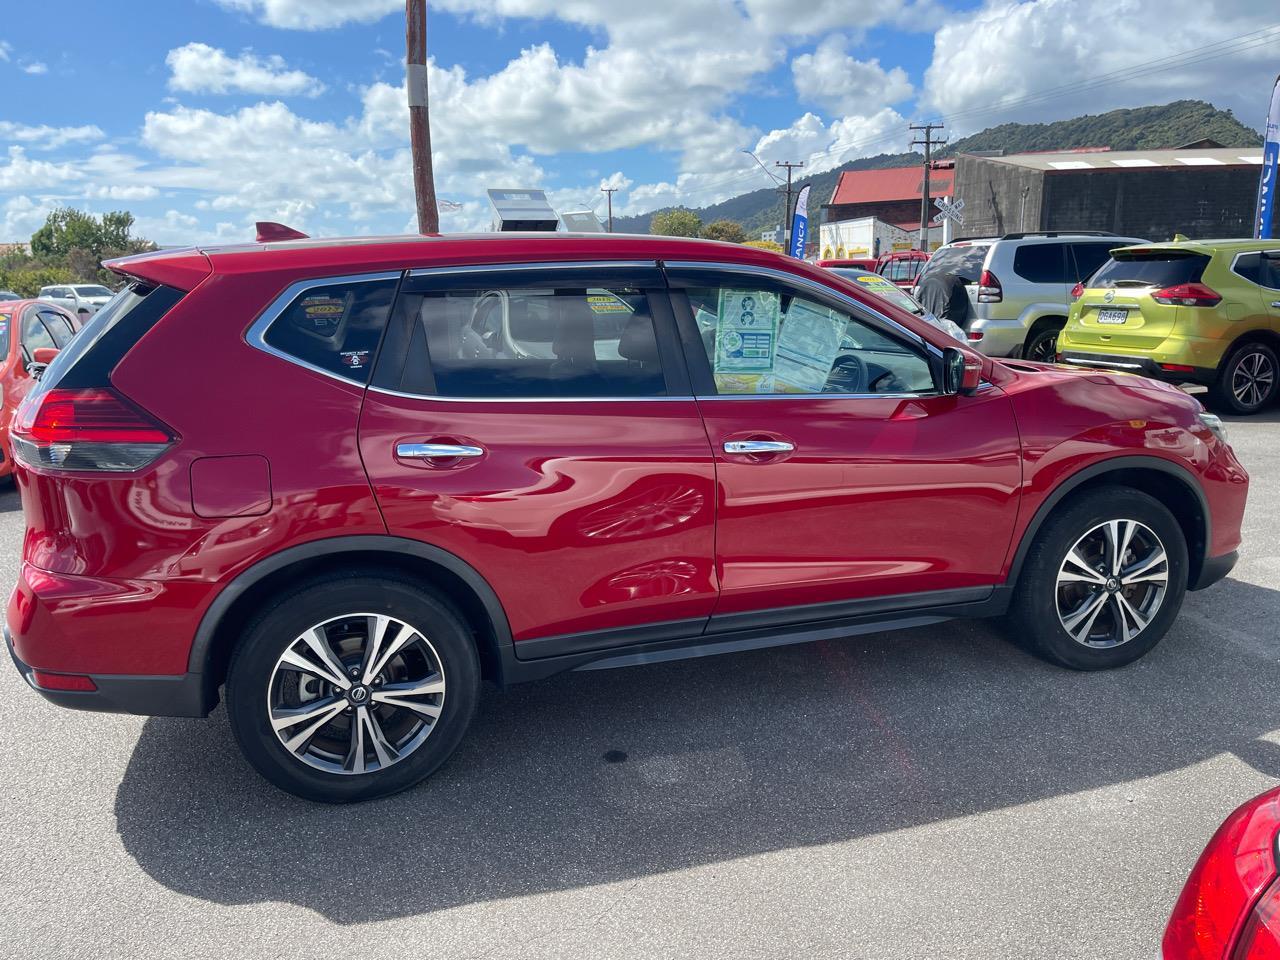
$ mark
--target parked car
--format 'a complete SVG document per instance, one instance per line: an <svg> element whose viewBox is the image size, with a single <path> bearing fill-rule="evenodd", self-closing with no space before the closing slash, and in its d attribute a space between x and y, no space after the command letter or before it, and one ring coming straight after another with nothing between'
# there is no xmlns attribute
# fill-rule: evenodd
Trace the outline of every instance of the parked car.
<svg viewBox="0 0 1280 960"><path fill-rule="evenodd" d="M424 779L451 755L470 723L483 677L505 685L579 668L618 667L977 616L1009 615L1020 640L1053 662L1082 671L1118 667L1145 655L1169 629L1186 593L1221 579L1234 565L1248 481L1217 420L1177 388L1135 377L991 360L967 349L921 319L810 264L744 246L673 237L498 235L310 241L147 253L108 264L130 283L60 355L22 403L11 432L28 532L4 630L19 672L48 700L73 708L203 717L224 693L230 724L247 759L270 782L299 795L338 803L388 794ZM192 384L223 384L217 404Z"/></svg>
<svg viewBox="0 0 1280 960"><path fill-rule="evenodd" d="M1162 960L1266 960L1280 956L1280 884L1277 867L1277 845L1280 841L1280 788L1275 788L1242 805L1223 822L1194 866L1174 908L1163 939Z"/></svg>
<svg viewBox="0 0 1280 960"><path fill-rule="evenodd" d="M909 291L915 286L918 277L930 259L930 254L920 250L902 250L883 254L878 257L872 269L896 285Z"/></svg>
<svg viewBox="0 0 1280 960"><path fill-rule="evenodd" d="M37 298L56 303L74 314L84 311L90 316L110 300L113 294L107 287L97 284L67 284L41 287Z"/></svg>
<svg viewBox="0 0 1280 960"><path fill-rule="evenodd" d="M1058 346L1062 362L1091 367L1127 370L1170 382L1207 385L1212 406L1235 415L1256 413L1273 403L1280 392L1280 240L1209 240L1146 245L1113 251L1112 259L1073 292L1076 298Z"/></svg>
<svg viewBox="0 0 1280 960"><path fill-rule="evenodd" d="M10 301L24 299L21 295L13 291L0 289L0 301Z"/></svg>
<svg viewBox="0 0 1280 960"><path fill-rule="evenodd" d="M881 275L870 271L845 267L828 268L836 275L853 282L859 287L934 325L962 344L966 341L965 332L953 322L938 317L928 311L907 292Z"/></svg>
<svg viewBox="0 0 1280 960"><path fill-rule="evenodd" d="M37 300L0 301L0 479L12 475L13 463L9 429L14 411L35 382L33 374L39 374L71 340L79 329L79 322L74 316L55 304Z"/></svg>
<svg viewBox="0 0 1280 960"><path fill-rule="evenodd" d="M817 261L817 266L824 268L841 268L856 269L874 272L877 262L876 258L853 258L849 259L823 259Z"/></svg>
<svg viewBox="0 0 1280 960"><path fill-rule="evenodd" d="M1146 242L1142 240L1089 232L1048 232L1044 233L1013 233L998 237L957 240L937 250L916 283L935 272L948 272L963 278L969 297L970 318L965 325L970 345L991 356L1019 357L1051 363L1056 357L1058 333L1067 322L1073 285L1093 274L1108 259L1113 248Z"/></svg>

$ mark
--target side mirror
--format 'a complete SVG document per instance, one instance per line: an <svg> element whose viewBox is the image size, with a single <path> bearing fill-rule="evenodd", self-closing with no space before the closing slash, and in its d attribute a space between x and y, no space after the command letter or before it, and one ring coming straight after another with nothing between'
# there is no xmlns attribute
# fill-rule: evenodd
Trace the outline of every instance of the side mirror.
<svg viewBox="0 0 1280 960"><path fill-rule="evenodd" d="M58 354L59 349L51 347L40 347L33 350L33 363L44 365L50 364Z"/></svg>
<svg viewBox="0 0 1280 960"><path fill-rule="evenodd" d="M953 347L946 347L943 352L943 368L944 374L943 393L947 395L969 395L976 391L981 381L982 363L980 357Z"/></svg>

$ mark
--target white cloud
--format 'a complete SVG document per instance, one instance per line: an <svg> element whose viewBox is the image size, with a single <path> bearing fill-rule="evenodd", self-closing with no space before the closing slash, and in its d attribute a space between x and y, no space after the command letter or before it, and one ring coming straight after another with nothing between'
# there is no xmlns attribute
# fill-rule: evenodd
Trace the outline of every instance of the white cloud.
<svg viewBox="0 0 1280 960"><path fill-rule="evenodd" d="M47 149L75 142L84 142L103 139L105 134L97 125L86 125L71 127L54 127L47 125L28 125L0 119L0 140L26 144L34 147Z"/></svg>
<svg viewBox="0 0 1280 960"><path fill-rule="evenodd" d="M915 90L902 67L882 68L878 59L862 62L846 53L847 41L843 36L833 35L823 39L813 52L796 57L792 62L793 79L796 91L802 102L818 104L837 114L851 113L860 109L895 104L909 98Z"/></svg>
<svg viewBox="0 0 1280 960"><path fill-rule="evenodd" d="M314 97L324 91L324 85L303 71L288 69L284 60L276 54L263 58L247 51L235 58L221 50L197 41L169 51L165 61L172 72L168 84L172 90L196 93L254 93L274 95L290 95L303 94Z"/></svg>
<svg viewBox="0 0 1280 960"><path fill-rule="evenodd" d="M336 27L351 22L373 22L398 10L404 11L404 4L399 0L215 0L223 7L249 13L268 25L284 28L312 30Z"/></svg>
<svg viewBox="0 0 1280 960"><path fill-rule="evenodd" d="M54 185L81 179L83 175L74 163L55 163L29 159L22 147L14 145L8 148L8 163L0 163L0 190L26 190L47 188Z"/></svg>
<svg viewBox="0 0 1280 960"><path fill-rule="evenodd" d="M151 199L159 196L160 191L153 186L139 185L132 186L118 185L91 185L85 189L84 194L85 198L115 200L142 200Z"/></svg>
<svg viewBox="0 0 1280 960"><path fill-rule="evenodd" d="M1167 70L1140 72L1139 65L1260 30L1257 0L1217 0L1209 17L1201 0L987 0L981 9L942 27L936 34L933 60L926 73L922 104L954 120L951 135L963 135L998 122L1035 122L1186 98L1209 99L1218 106L1231 107L1247 121L1275 76L1274 40L1194 64L1166 64ZM1153 29L1156 24L1195 24L1195 30ZM1118 71L1132 71L1109 81L1105 75ZM1051 89L1052 97L1037 96Z"/></svg>
<svg viewBox="0 0 1280 960"><path fill-rule="evenodd" d="M12 48L11 44L5 41L0 40L0 61L8 62L11 58Z"/></svg>
<svg viewBox="0 0 1280 960"><path fill-rule="evenodd" d="M23 65L21 68L23 72L32 75L42 75L47 73L49 68L45 63L38 61L32 61Z"/></svg>
<svg viewBox="0 0 1280 960"><path fill-rule="evenodd" d="M37 200L25 195L16 195L8 199L1 208L3 216L0 220L0 242L26 241L45 221L48 215L54 208L54 204L46 200Z"/></svg>

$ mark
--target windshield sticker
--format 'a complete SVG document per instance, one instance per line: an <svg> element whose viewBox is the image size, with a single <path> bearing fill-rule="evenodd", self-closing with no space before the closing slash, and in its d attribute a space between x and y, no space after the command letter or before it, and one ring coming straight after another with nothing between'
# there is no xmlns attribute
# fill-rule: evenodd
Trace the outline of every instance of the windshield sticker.
<svg viewBox="0 0 1280 960"><path fill-rule="evenodd" d="M590 308L595 314L628 313L632 310L626 303L616 297L609 295L591 295L587 297L587 302Z"/></svg>
<svg viewBox="0 0 1280 960"><path fill-rule="evenodd" d="M845 319L833 311L812 306L799 300L793 300L782 326L778 342L775 366L775 389L780 392L821 393L826 383L839 352L846 324Z"/></svg>
<svg viewBox="0 0 1280 960"><path fill-rule="evenodd" d="M775 293L753 290L721 289L719 293L713 372L718 386L723 392L742 392L743 388L751 389L762 384L759 378L772 375L780 311L779 296Z"/></svg>

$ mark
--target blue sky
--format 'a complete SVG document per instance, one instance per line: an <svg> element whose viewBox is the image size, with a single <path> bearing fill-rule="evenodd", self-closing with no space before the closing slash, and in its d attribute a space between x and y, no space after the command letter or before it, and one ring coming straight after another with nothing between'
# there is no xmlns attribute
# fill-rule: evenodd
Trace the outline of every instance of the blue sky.
<svg viewBox="0 0 1280 960"><path fill-rule="evenodd" d="M1271 79L1280 67L1280 35L1217 49L1220 55L1091 87L1097 76L1246 35L1263 27L1255 0L1222 0L1209 18L1200 0L651 0L430 0L431 92L439 194L461 205L443 214L444 229L481 228L489 219L482 191L491 186L543 186L562 209L598 205L602 182L618 186L614 210L631 213L675 203L702 205L769 183L743 150L752 149L766 161L800 159L819 170L858 156L905 149L910 120L947 116L954 137L1006 120L1046 120L1185 97L1208 99L1259 127ZM177 0L145 2L66 0L56 4L9 4L0 27L0 241L24 239L56 205L133 211L142 234L164 243L245 239L254 219L281 219L316 234L404 232L412 221L403 85L403 3L398 0ZM1050 88L1054 96L1028 104L1020 100ZM1188 26L1185 30L1153 30L1153 22Z"/></svg>

